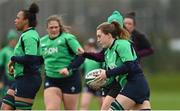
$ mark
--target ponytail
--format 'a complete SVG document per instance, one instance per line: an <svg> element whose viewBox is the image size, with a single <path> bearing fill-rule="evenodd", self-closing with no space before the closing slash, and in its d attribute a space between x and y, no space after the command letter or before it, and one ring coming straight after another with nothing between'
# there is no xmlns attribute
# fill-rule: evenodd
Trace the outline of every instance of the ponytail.
<svg viewBox="0 0 180 111"><path fill-rule="evenodd" d="M120 27L119 23L118 23L114 21L110 24L113 24L115 26L115 30L117 30L114 32L118 32L118 36L119 35L117 39L124 39L128 40L130 37L130 36L129 32L125 29Z"/></svg>
<svg viewBox="0 0 180 111"><path fill-rule="evenodd" d="M35 14L39 12L39 7L36 5L38 4L32 3L29 8L29 12L33 14Z"/></svg>
<svg viewBox="0 0 180 111"><path fill-rule="evenodd" d="M39 8L37 4L33 3L32 3L29 8L28 10L22 10L24 13L24 18L27 19L28 19L29 25L29 27L36 27L37 23L37 20L36 15L39 11Z"/></svg>
<svg viewBox="0 0 180 111"><path fill-rule="evenodd" d="M101 24L97 27L97 30L101 30L104 34L106 34L110 33L111 34L113 38L118 39L123 39L128 40L130 38L130 34L129 33L126 29L120 27L120 26L117 22L113 21L111 24L107 22L105 22Z"/></svg>
<svg viewBox="0 0 180 111"><path fill-rule="evenodd" d="M126 29L122 28L120 29L121 35L120 33L120 38L123 39L129 40L130 39L130 35L128 31Z"/></svg>

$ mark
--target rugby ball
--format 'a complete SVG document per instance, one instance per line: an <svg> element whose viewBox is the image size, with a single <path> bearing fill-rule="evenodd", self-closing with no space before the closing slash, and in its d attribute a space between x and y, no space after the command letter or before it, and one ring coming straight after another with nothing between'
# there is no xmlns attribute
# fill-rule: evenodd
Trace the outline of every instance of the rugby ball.
<svg viewBox="0 0 180 111"><path fill-rule="evenodd" d="M95 69L91 71L86 74L85 78L86 84L90 86L92 88L96 90L101 88L102 87L106 84L106 80L98 80L95 75L99 75L100 74L102 69Z"/></svg>

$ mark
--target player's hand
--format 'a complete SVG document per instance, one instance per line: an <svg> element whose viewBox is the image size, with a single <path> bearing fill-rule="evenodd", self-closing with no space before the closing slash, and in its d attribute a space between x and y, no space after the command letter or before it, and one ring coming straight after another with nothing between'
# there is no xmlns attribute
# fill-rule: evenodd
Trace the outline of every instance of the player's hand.
<svg viewBox="0 0 180 111"><path fill-rule="evenodd" d="M69 75L69 72L67 68L62 68L64 69L59 70L59 73L65 75L65 76Z"/></svg>
<svg viewBox="0 0 180 111"><path fill-rule="evenodd" d="M101 81L101 80L105 80L107 78L106 75L106 70L102 69L100 70L100 74L96 75L93 76L98 76L96 78Z"/></svg>
<svg viewBox="0 0 180 111"><path fill-rule="evenodd" d="M14 62L13 61L9 61L8 66L8 71L11 76L14 76Z"/></svg>
<svg viewBox="0 0 180 111"><path fill-rule="evenodd" d="M78 54L83 54L85 52L83 48L78 48Z"/></svg>

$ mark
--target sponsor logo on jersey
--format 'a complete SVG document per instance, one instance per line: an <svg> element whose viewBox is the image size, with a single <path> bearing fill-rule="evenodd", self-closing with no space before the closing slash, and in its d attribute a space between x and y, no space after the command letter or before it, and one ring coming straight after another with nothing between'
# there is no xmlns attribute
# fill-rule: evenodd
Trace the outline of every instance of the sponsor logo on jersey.
<svg viewBox="0 0 180 111"><path fill-rule="evenodd" d="M58 48L56 47L52 47L50 48L45 48L44 51L46 55L50 55L56 53L58 53Z"/></svg>

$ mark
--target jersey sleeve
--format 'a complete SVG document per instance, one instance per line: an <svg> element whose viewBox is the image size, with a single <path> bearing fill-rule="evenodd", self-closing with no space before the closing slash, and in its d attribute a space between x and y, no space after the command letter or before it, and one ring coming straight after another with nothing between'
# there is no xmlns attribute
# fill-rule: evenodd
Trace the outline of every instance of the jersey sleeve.
<svg viewBox="0 0 180 111"><path fill-rule="evenodd" d="M69 46L76 55L78 53L78 49L81 48L82 48L82 47L78 41L77 40L75 36L72 35L67 38L67 42Z"/></svg>
<svg viewBox="0 0 180 111"><path fill-rule="evenodd" d="M37 44L38 46L38 40L34 39L36 38L30 37L32 38L28 37L27 38L23 38L24 46L26 56L27 55L37 55L37 51L38 47Z"/></svg>

